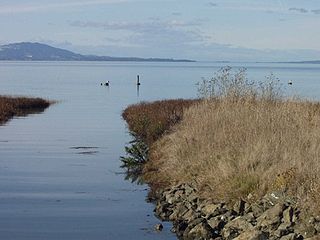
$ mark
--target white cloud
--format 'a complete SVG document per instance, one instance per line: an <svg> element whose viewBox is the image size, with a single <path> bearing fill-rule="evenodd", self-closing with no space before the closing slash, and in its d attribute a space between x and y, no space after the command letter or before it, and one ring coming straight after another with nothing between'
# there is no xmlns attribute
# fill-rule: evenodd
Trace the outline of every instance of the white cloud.
<svg viewBox="0 0 320 240"><path fill-rule="evenodd" d="M98 22L88 21L90 22L77 21L71 22L70 25L74 27L89 28L101 28L107 31L115 31L125 33L126 38L121 42L125 42L128 44L150 46L148 47L156 48L160 45L162 46L167 45L167 47L175 45L187 44L191 44L195 42L205 43L205 35L198 30L193 28L202 25L197 21L191 21L187 22L178 20L171 20L163 21L156 19L152 20L141 22L116 21L112 22Z"/></svg>
<svg viewBox="0 0 320 240"><path fill-rule="evenodd" d="M198 26L201 24L198 22L191 22L193 21L188 22L177 20L162 21L158 19L154 19L154 20L142 22L117 21L111 21L101 22L89 21L83 22L85 21L76 21L70 22L70 25L75 27L92 28L102 28L106 30L123 30L143 32L149 32L160 31L164 29L168 29L193 26Z"/></svg>
<svg viewBox="0 0 320 240"><path fill-rule="evenodd" d="M54 9L61 9L73 7L80 7L93 5L108 4L125 2L129 2L131 0L84 0L82 1L78 1L58 2L49 4L44 2L36 4L18 4L2 5L0 9L0 14L4 14L21 13L33 12L46 11Z"/></svg>
<svg viewBox="0 0 320 240"><path fill-rule="evenodd" d="M293 11L301 13L307 13L310 11L304 8L299 8L293 7L288 9L290 10L288 11Z"/></svg>
<svg viewBox="0 0 320 240"><path fill-rule="evenodd" d="M216 3L212 2L208 2L208 5L212 7L217 7L219 5Z"/></svg>

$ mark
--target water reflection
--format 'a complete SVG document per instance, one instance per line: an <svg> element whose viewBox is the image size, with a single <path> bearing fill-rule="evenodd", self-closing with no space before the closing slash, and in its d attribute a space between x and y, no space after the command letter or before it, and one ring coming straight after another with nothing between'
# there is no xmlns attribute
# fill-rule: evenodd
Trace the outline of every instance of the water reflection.
<svg viewBox="0 0 320 240"><path fill-rule="evenodd" d="M148 155L149 149L147 145L136 135L133 133L131 133L133 140L129 142L129 145L125 147L126 156L121 156L120 159L122 162L121 168L125 169L126 173L125 180L128 180L139 185L145 184L142 173L144 163L148 160Z"/></svg>
<svg viewBox="0 0 320 240"><path fill-rule="evenodd" d="M137 96L139 99L140 95L140 85L137 85Z"/></svg>
<svg viewBox="0 0 320 240"><path fill-rule="evenodd" d="M143 179L142 172L142 165L139 165L135 167L130 167L130 168L122 166L122 168L125 168L126 170L125 174L125 178L123 178L127 181L130 181L132 183L136 183L137 185L141 185L145 184L144 177Z"/></svg>
<svg viewBox="0 0 320 240"><path fill-rule="evenodd" d="M6 111L1 111L1 108L0 110L1 114L0 115L0 126L3 125L4 125L10 120L15 117L26 117L27 115L34 114L42 114L46 109L49 105L48 106L32 108L17 110L18 111L17 113L13 113L9 112L7 116Z"/></svg>

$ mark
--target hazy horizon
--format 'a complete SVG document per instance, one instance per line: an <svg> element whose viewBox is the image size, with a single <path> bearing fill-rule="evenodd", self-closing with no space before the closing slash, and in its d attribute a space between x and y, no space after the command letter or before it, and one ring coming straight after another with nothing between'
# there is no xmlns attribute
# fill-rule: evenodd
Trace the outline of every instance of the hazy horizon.
<svg viewBox="0 0 320 240"><path fill-rule="evenodd" d="M201 1L187 0L92 0L68 1L30 0L22 2L15 0L4 0L0 10L0 24L3 30L0 40L1 44L20 42L39 42L78 53L111 56L130 56L148 58L152 57L159 58L191 59L201 61L303 61L320 59L320 34L315 31L320 22L320 2L313 0L307 2L299 0L271 0L267 2L260 0L247 0L239 1L231 0Z"/></svg>

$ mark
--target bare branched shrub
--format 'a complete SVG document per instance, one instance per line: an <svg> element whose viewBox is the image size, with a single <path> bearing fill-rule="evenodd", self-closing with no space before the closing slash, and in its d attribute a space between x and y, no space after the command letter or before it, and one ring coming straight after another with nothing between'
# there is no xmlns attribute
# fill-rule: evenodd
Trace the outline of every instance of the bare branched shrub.
<svg viewBox="0 0 320 240"><path fill-rule="evenodd" d="M259 81L257 91L258 93L260 98L264 100L271 101L278 100L282 100L283 98L283 85L281 85L280 81L272 72L270 75L266 76L266 81L260 82Z"/></svg>
<svg viewBox="0 0 320 240"><path fill-rule="evenodd" d="M201 82L198 83L198 93L199 97L207 99L220 99L227 98L236 101L249 98L254 99L260 99L272 101L282 99L282 89L279 80L272 73L266 77L266 81L255 81L247 79L247 72L246 68L241 68L234 72L231 67L223 67L215 73L213 77L210 80L203 78Z"/></svg>

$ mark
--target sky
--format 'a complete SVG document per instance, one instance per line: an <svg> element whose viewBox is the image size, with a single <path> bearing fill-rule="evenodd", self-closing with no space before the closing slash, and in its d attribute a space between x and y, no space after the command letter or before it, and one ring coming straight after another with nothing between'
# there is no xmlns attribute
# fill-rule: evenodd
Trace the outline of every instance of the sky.
<svg viewBox="0 0 320 240"><path fill-rule="evenodd" d="M201 61L277 61L320 60L320 0L54 0L0 0L0 44L5 44L19 42L38 42L84 54L90 54L110 56L126 56L189 59Z"/></svg>

